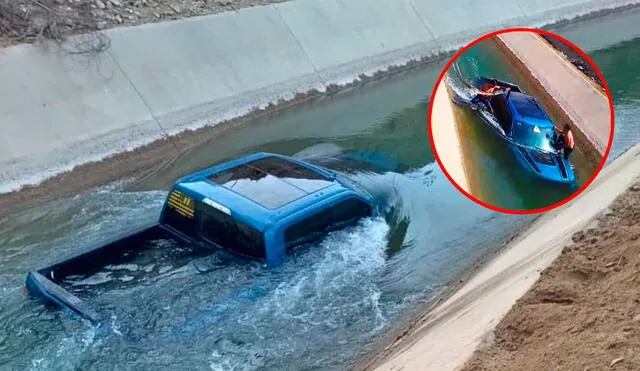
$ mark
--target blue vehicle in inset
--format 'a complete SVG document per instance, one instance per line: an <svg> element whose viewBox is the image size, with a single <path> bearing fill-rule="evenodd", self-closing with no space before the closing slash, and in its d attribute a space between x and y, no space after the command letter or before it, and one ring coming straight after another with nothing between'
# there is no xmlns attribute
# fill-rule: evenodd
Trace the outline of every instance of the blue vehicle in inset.
<svg viewBox="0 0 640 371"><path fill-rule="evenodd" d="M298 247L317 240L331 231L343 228L375 213L373 197L362 187L336 172L290 157L267 153L257 153L203 170L178 180L171 188L157 223L124 233L105 243L100 243L71 258L27 274L26 287L30 293L46 302L67 310L93 322L99 322L101 315L77 297L60 286L65 277L90 274L109 264L122 261L123 257L147 246L146 242L165 238L184 241L199 247L226 250L236 254L264 260L269 265L279 264Z"/></svg>
<svg viewBox="0 0 640 371"><path fill-rule="evenodd" d="M523 93L517 85L495 79L480 77L475 82L472 87L480 90L484 84L498 85L506 89L485 99L476 98L466 102L493 131L505 141L519 164L530 173L539 178L549 181L567 184L574 184L576 180L572 165L564 157L559 149L558 138L553 122L543 108L539 100L532 96ZM463 102L458 98L457 103Z"/></svg>

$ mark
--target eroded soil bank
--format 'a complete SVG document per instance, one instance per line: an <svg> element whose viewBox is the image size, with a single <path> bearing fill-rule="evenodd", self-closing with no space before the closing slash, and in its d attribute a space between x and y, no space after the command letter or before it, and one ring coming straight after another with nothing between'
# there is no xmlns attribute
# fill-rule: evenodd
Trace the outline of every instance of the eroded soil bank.
<svg viewBox="0 0 640 371"><path fill-rule="evenodd" d="M285 0L0 0L0 47L26 42L31 42L44 38L60 40L68 35L95 31L122 26L131 26L155 22L205 15L280 2Z"/></svg>
<svg viewBox="0 0 640 371"><path fill-rule="evenodd" d="M533 288L513 306L482 349L477 350L463 370L533 370L537 369L592 370L614 369L619 370L640 370L640 297L638 289L640 282L640 182L621 195L598 219L596 224L572 236L572 243L565 247L560 256L551 266L544 270Z"/></svg>

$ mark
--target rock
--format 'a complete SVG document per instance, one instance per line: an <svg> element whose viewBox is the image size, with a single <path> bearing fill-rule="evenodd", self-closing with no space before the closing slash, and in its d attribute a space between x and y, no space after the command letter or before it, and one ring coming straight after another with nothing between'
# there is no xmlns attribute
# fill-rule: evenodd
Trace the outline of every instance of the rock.
<svg viewBox="0 0 640 371"><path fill-rule="evenodd" d="M179 14L181 10L178 6L170 4L169 3L169 7L177 14Z"/></svg>
<svg viewBox="0 0 640 371"><path fill-rule="evenodd" d="M109 0L109 3L113 5L115 7L120 7L122 4L120 0Z"/></svg>
<svg viewBox="0 0 640 371"><path fill-rule="evenodd" d="M105 9L106 7L105 3L101 0L95 0L95 4L98 9Z"/></svg>
<svg viewBox="0 0 640 371"><path fill-rule="evenodd" d="M228 6L232 4L232 1L228 0L217 0L216 3L217 5L222 6Z"/></svg>
<svg viewBox="0 0 640 371"><path fill-rule="evenodd" d="M573 242L579 242L583 240L584 240L585 236L584 232L580 231L573 234L572 237Z"/></svg>
<svg viewBox="0 0 640 371"><path fill-rule="evenodd" d="M634 185L630 187L629 190L635 192L640 191L640 185Z"/></svg>
<svg viewBox="0 0 640 371"><path fill-rule="evenodd" d="M155 14L154 12L154 16L158 19L160 18L160 14L156 12Z"/></svg>
<svg viewBox="0 0 640 371"><path fill-rule="evenodd" d="M624 357L619 357L621 358L617 358L611 361L613 362L610 363L610 367L614 367L617 364L623 361L624 361Z"/></svg>
<svg viewBox="0 0 640 371"><path fill-rule="evenodd" d="M37 16L38 17L34 17L32 21L33 23L34 28L38 29L39 30L46 28L48 24L48 21L44 18Z"/></svg>
<svg viewBox="0 0 640 371"><path fill-rule="evenodd" d="M104 21L100 21L98 23L97 21L96 27L100 30L104 30L102 29L106 28L107 23Z"/></svg>
<svg viewBox="0 0 640 371"><path fill-rule="evenodd" d="M122 24L123 22L123 20L120 15L116 15L115 19L117 23Z"/></svg>
<svg viewBox="0 0 640 371"><path fill-rule="evenodd" d="M99 9L94 9L96 10L92 10L91 13L95 18L101 18L105 17L105 13L104 11Z"/></svg>

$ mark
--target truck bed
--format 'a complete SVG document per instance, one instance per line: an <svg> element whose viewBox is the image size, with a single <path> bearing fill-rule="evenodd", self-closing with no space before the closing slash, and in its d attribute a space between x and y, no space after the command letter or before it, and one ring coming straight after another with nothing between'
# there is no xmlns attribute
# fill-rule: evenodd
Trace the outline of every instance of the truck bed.
<svg viewBox="0 0 640 371"><path fill-rule="evenodd" d="M102 241L88 247L79 253L48 266L28 273L26 279L26 287L31 294L46 303L70 312L95 323L101 321L100 314L79 298L63 288L60 284L66 277L74 275L86 275L94 273L106 265L122 262L128 254L145 248L146 242L157 239L171 238L171 234L162 229L159 224L154 223L131 229L115 236L106 241Z"/></svg>

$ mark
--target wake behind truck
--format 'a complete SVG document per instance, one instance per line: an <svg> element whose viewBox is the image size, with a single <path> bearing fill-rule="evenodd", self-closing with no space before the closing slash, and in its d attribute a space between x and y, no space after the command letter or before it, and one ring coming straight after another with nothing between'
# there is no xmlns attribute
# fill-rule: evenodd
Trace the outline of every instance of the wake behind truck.
<svg viewBox="0 0 640 371"><path fill-rule="evenodd" d="M327 169L286 156L267 153L257 153L203 170L178 180L171 189L156 223L123 233L109 241L97 244L72 257L27 274L26 287L29 293L45 302L94 322L101 322L101 313L62 287L63 280L68 276L90 274L109 264L121 262L132 253L148 246L146 242L159 239L173 239L200 247L226 250L238 255L263 260L269 265L279 264L298 247L313 242L331 231L343 228L373 214L372 196L355 183Z"/></svg>

